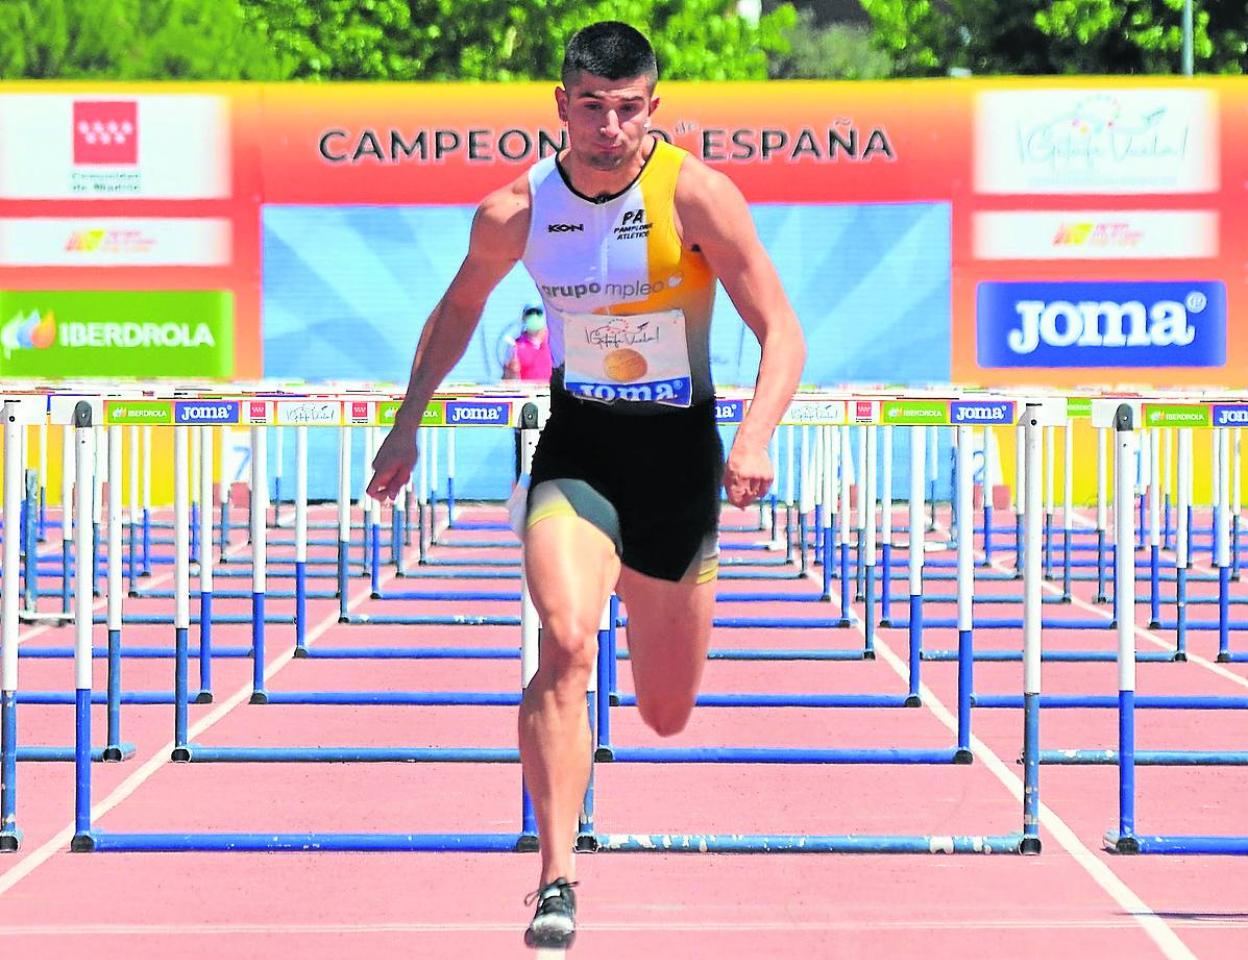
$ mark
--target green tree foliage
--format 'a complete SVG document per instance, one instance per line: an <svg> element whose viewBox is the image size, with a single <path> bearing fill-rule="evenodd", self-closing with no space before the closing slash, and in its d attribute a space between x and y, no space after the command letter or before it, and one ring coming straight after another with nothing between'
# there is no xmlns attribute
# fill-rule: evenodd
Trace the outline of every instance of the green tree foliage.
<svg viewBox="0 0 1248 960"><path fill-rule="evenodd" d="M1007 4L993 0L861 0L873 21L877 45L892 56L897 74L915 76L944 74L954 67L984 74L1105 73L1177 73L1180 67L1182 0L1011 0ZM1195 0L1194 43L1197 71L1242 73L1247 65L1248 20L1244 0Z"/></svg>
<svg viewBox="0 0 1248 960"><path fill-rule="evenodd" d="M786 3L753 24L737 14L734 0L331 0L0 0L0 78L33 77L140 79L510 80L556 78L565 40L579 27L603 18L625 20L647 33L655 44L664 77L674 79L765 79L770 55L787 50L785 31L795 23L795 12Z"/></svg>
<svg viewBox="0 0 1248 960"><path fill-rule="evenodd" d="M812 9L799 9L797 23L785 33L790 45L789 52L772 55L769 73L772 78L793 79L876 79L887 77L892 73L892 60L890 55L874 46L870 29L856 24L834 23L820 26Z"/></svg>
<svg viewBox="0 0 1248 960"><path fill-rule="evenodd" d="M0 5L0 78L103 78L125 80L161 78L178 79L274 79L286 74L262 36L249 24L237 0L4 0Z"/></svg>
<svg viewBox="0 0 1248 960"><path fill-rule="evenodd" d="M622 20L639 28L653 43L665 79L759 79L767 77L768 54L785 49L784 30L795 22L795 14L788 4L762 17L756 27L737 14L732 0L532 0L523 4L508 0L478 0L471 6L472 16L464 16L464 6L456 0L409 0L412 19L412 55L414 76L421 79L470 80L549 79L557 78L564 44L577 29L599 20Z"/></svg>

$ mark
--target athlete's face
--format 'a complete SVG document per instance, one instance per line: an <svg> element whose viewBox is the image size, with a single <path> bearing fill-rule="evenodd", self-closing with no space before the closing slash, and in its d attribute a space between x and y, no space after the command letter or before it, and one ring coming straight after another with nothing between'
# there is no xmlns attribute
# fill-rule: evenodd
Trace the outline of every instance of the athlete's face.
<svg viewBox="0 0 1248 960"><path fill-rule="evenodd" d="M612 80L581 72L566 88L555 89L560 119L567 124L569 148L578 160L597 170L612 171L622 167L635 158L649 128L651 116L658 106L659 100L653 94L651 78L643 77Z"/></svg>

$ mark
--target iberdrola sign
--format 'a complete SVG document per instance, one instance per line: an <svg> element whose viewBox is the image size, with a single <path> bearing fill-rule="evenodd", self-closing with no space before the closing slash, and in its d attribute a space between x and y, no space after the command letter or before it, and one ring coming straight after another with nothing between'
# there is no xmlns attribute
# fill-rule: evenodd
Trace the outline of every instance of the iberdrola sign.
<svg viewBox="0 0 1248 960"><path fill-rule="evenodd" d="M887 400L880 403L881 423L889 425L919 425L932 424L941 425L949 423L949 400Z"/></svg>
<svg viewBox="0 0 1248 960"><path fill-rule="evenodd" d="M0 375L15 377L189 377L228 378L234 374L234 334L233 295L227 291L0 291Z"/></svg>

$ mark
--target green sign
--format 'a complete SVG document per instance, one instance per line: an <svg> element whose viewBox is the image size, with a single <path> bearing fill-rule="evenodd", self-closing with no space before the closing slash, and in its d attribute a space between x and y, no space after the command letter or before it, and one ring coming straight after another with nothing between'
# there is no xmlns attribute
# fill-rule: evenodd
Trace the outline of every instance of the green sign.
<svg viewBox="0 0 1248 960"><path fill-rule="evenodd" d="M127 401L106 401L105 410L105 424L112 425L173 424L173 411L171 401Z"/></svg>
<svg viewBox="0 0 1248 960"><path fill-rule="evenodd" d="M1208 427L1212 425L1211 408L1206 405L1172 404L1144 404L1143 411L1143 427Z"/></svg>
<svg viewBox="0 0 1248 960"><path fill-rule="evenodd" d="M424 412L422 418L422 426L441 426L445 424L445 401L436 400L431 402Z"/></svg>
<svg viewBox="0 0 1248 960"><path fill-rule="evenodd" d="M0 291L0 377L231 377L234 372L234 297L229 291Z"/></svg>
<svg viewBox="0 0 1248 960"><path fill-rule="evenodd" d="M387 426L393 426L400 403L396 401L383 401L376 404L376 413L377 421L380 425Z"/></svg>
<svg viewBox="0 0 1248 960"><path fill-rule="evenodd" d="M1091 398L1067 398L1067 417L1072 418L1089 418L1092 414L1092 402Z"/></svg>
<svg viewBox="0 0 1248 960"><path fill-rule="evenodd" d="M894 400L896 401L881 401L881 424L893 425L949 424L949 402L940 400Z"/></svg>

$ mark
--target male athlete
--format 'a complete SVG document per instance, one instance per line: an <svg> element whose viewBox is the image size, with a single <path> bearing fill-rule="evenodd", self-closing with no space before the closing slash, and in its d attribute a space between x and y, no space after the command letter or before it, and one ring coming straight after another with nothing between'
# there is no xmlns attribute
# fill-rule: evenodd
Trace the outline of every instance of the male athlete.
<svg viewBox="0 0 1248 960"><path fill-rule="evenodd" d="M525 936L529 946L570 946L575 931L574 842L592 757L585 698L602 610L614 588L629 611L627 635L638 708L645 723L666 737L684 728L695 700L710 638L717 566L717 533L721 482L731 503L742 508L765 494L774 478L767 445L797 385L806 355L800 326L756 233L743 197L729 179L648 131L658 106L656 58L646 37L622 22L600 22L578 32L568 43L555 99L568 147L484 199L476 212L466 258L420 335L405 401L375 460L370 496L394 497L414 468L417 430L429 398L466 350L489 293L519 260L528 268L545 302L553 362L551 410L533 461L524 542L525 573L542 625L539 668L525 691L518 718L523 777L533 800L540 838L541 868L536 914ZM717 277L762 347L754 398L725 463L715 420L709 353L709 326Z"/></svg>

